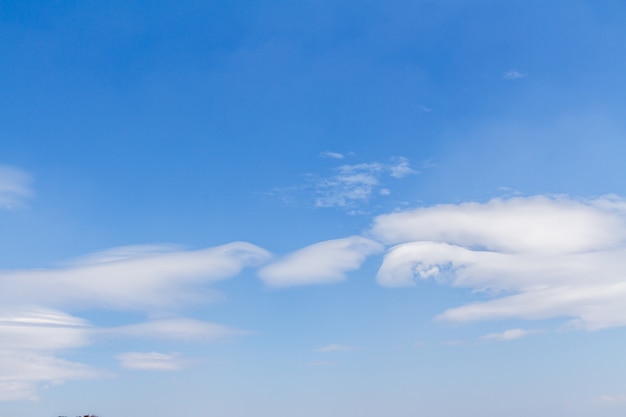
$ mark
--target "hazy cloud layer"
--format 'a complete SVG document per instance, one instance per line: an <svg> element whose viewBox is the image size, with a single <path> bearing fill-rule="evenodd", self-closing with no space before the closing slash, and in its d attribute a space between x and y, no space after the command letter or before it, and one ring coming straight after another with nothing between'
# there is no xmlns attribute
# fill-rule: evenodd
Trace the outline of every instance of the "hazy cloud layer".
<svg viewBox="0 0 626 417"><path fill-rule="evenodd" d="M448 310L440 315L440 319L458 322L514 318L539 319L566 317L575 319L568 325L592 330L626 324L626 202L614 196L591 200L575 200L562 197L538 197L496 199L483 204L475 203L436 206L381 216L375 220L372 233L387 243L396 244L386 255L377 276L380 285L395 287L415 285L415 279L435 279L441 283L485 292L494 296L492 300L473 303Z"/></svg>

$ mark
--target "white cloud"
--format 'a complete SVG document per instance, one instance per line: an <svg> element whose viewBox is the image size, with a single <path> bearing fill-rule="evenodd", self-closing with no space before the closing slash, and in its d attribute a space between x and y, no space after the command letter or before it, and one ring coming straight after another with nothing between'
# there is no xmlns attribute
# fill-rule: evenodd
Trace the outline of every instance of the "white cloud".
<svg viewBox="0 0 626 417"><path fill-rule="evenodd" d="M102 377L105 373L83 364L60 359L49 354L27 351L6 351L0 350L0 401L29 400L38 400L38 391L42 384L49 384L56 385L71 380L78 380Z"/></svg>
<svg viewBox="0 0 626 417"><path fill-rule="evenodd" d="M440 205L409 211L379 216L375 220L372 232L383 241L390 244L418 241L442 242L465 247L478 248L507 253L566 253L596 250L614 247L626 241L625 209L618 207L621 200L611 197L590 201L579 201L557 197L536 196L525 198L495 199L483 204L471 202L454 205Z"/></svg>
<svg viewBox="0 0 626 417"><path fill-rule="evenodd" d="M104 335L147 338L157 338L178 340L180 341L199 342L203 341L208 342L232 337L245 334L246 332L241 330L226 326L188 318L170 318L164 319L153 320L143 323L133 324L109 328L100 329L99 333Z"/></svg>
<svg viewBox="0 0 626 417"><path fill-rule="evenodd" d="M184 251L162 246L133 246L113 249L86 256L60 267L47 269L0 271L0 400L35 399L41 386L79 379L99 377L105 374L86 365L58 358L61 353L88 346L103 337L131 337L169 339L180 341L211 341L243 334L243 331L226 326L185 318L165 318L109 328L99 328L81 319L58 310L70 308L74 310L97 309L142 310L149 311L175 308L195 299L198 286L234 276L244 267L258 265L270 258L269 252L248 243L237 242L226 245L195 251ZM135 357L124 357L128 366L162 368L181 365L180 360L152 359L142 361Z"/></svg>
<svg viewBox="0 0 626 417"><path fill-rule="evenodd" d="M117 355L116 357L120 362L121 366L128 369L137 370L160 371L173 371L182 369L188 365L188 361L182 358L178 353L168 354L153 352L144 353L134 352L128 352Z"/></svg>
<svg viewBox="0 0 626 417"><path fill-rule="evenodd" d="M90 335L91 327L83 320L63 313L47 309L35 309L30 311L26 310L9 313L5 312L0 316L0 391L0 401L19 400L37 400L39 387L44 384L58 384L66 381L99 377L105 375L102 371L97 370L83 364L57 358L56 353L63 350L78 348L88 345L91 339Z"/></svg>
<svg viewBox="0 0 626 417"><path fill-rule="evenodd" d="M407 159L400 157L390 163L375 162L341 166L336 169L336 175L324 178L315 178L315 206L320 207L353 207L357 204L368 202L375 190L384 190L382 180L386 176L401 178L418 172L411 168ZM382 192L381 195L388 195L390 192Z"/></svg>
<svg viewBox="0 0 626 417"><path fill-rule="evenodd" d="M24 317L18 317L14 315L8 319L4 317L0 317L0 339L2 343L1 349L10 350L44 350L48 351L74 348L84 346L89 343L89 326L80 322L76 324L69 324L64 320L60 320L56 323L51 320L40 321L32 320L32 317L41 314L37 312L33 314L28 314ZM58 313L64 319L66 315L62 313ZM51 317L55 313L49 313Z"/></svg>
<svg viewBox="0 0 626 417"><path fill-rule="evenodd" d="M509 341L519 339L535 334L540 333L540 331L536 330L530 330L515 328L517 329L509 329L502 332L492 333L483 336L480 340L487 341Z"/></svg>
<svg viewBox="0 0 626 417"><path fill-rule="evenodd" d="M9 209L14 209L23 205L24 200L32 196L32 191L30 187L31 178L28 174L18 169L0 164L0 208Z"/></svg>
<svg viewBox="0 0 626 417"><path fill-rule="evenodd" d="M417 173L418 172L409 167L411 166L406 158L398 158L398 161L394 164L387 166L391 176L395 178L402 178L408 175Z"/></svg>
<svg viewBox="0 0 626 417"><path fill-rule="evenodd" d="M562 197L535 196L526 198L496 199L483 204L471 203L444 205L381 216L376 219L371 233L388 243L397 245L386 254L377 276L378 282L385 286L415 286L414 278L435 279L441 283L483 291L494 296L491 300L472 303L451 309L441 314L440 319L459 322L513 318L540 319L567 317L574 319L570 325L590 330L626 325L626 201L613 196L592 200L575 200Z"/></svg>
<svg viewBox="0 0 626 417"><path fill-rule="evenodd" d="M306 247L286 256L263 268L259 272L259 276L266 284L279 287L337 282L345 279L348 271L358 269L367 257L383 250L383 246L372 240L357 236L325 241Z"/></svg>
<svg viewBox="0 0 626 417"><path fill-rule="evenodd" d="M517 70L513 69L508 71L503 75L503 79L510 80L520 79L526 77L526 73L525 75Z"/></svg>
<svg viewBox="0 0 626 417"><path fill-rule="evenodd" d="M157 319L142 323L106 328L98 328L84 320L64 313L48 309L38 309L17 311L0 315L0 401L37 399L39 390L46 385L55 385L68 381L107 376L106 372L78 363L58 358L61 353L88 346L104 337L124 337L165 339L189 342L210 342L245 334L245 332L231 327L185 318ZM186 362L176 356L155 354L126 354L119 358L125 367L133 369L147 369L160 370L181 368Z"/></svg>
<svg viewBox="0 0 626 417"><path fill-rule="evenodd" d="M344 154L329 151L325 151L320 154L320 156L324 158L338 159L342 159L344 158Z"/></svg>
<svg viewBox="0 0 626 417"><path fill-rule="evenodd" d="M329 352L345 352L358 350L358 348L353 346L337 344L330 344L332 345L328 345L315 349L316 352L328 353Z"/></svg>
<svg viewBox="0 0 626 417"><path fill-rule="evenodd" d="M195 286L232 277L248 266L256 266L270 258L270 254L261 248L245 242L236 242L221 246L193 251L176 251L166 247L127 247L110 250L83 258L76 262L60 268L5 271L0 271L0 302L5 305L28 304L55 306L71 305L76 308L104 307L121 309L142 310L160 306L176 306L197 298L193 290Z"/></svg>

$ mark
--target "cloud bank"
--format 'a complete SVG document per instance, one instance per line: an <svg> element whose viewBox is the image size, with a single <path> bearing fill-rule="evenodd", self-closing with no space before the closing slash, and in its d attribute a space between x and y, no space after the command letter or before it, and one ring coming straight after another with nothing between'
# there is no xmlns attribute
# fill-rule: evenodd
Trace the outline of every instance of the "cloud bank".
<svg viewBox="0 0 626 417"><path fill-rule="evenodd" d="M385 256L377 275L378 283L388 287L414 286L418 279L434 279L441 283L493 295L491 300L472 303L447 310L437 317L442 320L458 322L517 318L533 320L560 317L572 318L567 326L592 330L626 325L626 201L613 196L589 200L576 200L563 197L536 196L524 198L495 199L485 203L467 203L456 205L441 205L376 217L372 230L373 235L387 243L395 245Z"/></svg>

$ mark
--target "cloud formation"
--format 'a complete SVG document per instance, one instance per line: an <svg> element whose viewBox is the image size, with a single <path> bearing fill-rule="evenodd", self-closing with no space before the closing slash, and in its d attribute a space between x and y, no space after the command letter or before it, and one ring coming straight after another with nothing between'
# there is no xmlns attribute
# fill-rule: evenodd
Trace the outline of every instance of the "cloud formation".
<svg viewBox="0 0 626 417"><path fill-rule="evenodd" d="M41 385L56 385L67 381L103 377L109 373L83 364L58 358L59 354L74 349L83 348L98 342L101 338L124 337L170 340L189 342L211 342L244 334L246 332L230 327L188 318L176 318L152 320L142 323L105 328L96 327L84 320L59 311L41 308L29 310L15 311L0 316L0 340L3 344L0 348L0 401L17 400L36 400ZM173 370L180 369L188 362L175 355L127 353L117 357L125 368L149 370Z"/></svg>
<svg viewBox="0 0 626 417"><path fill-rule="evenodd" d="M33 192L30 186L31 180L30 176L22 170L8 166L0 165L0 209L15 209L22 206L25 200L32 196Z"/></svg>
<svg viewBox="0 0 626 417"><path fill-rule="evenodd" d="M511 80L520 79L526 77L526 75L518 71L518 70L513 69L504 73L503 78L503 79L507 80Z"/></svg>
<svg viewBox="0 0 626 417"><path fill-rule="evenodd" d="M115 327L101 329L98 331L100 335L113 336L168 339L180 341L193 342L210 342L245 334L247 332L227 326L188 318L169 318L152 320L142 323L132 324Z"/></svg>
<svg viewBox="0 0 626 417"><path fill-rule="evenodd" d="M345 156L341 153L333 152L329 151L325 151L320 154L321 157L324 158L339 159L343 159L344 157Z"/></svg>
<svg viewBox="0 0 626 417"><path fill-rule="evenodd" d="M193 289L200 285L232 277L237 274L245 267L259 265L270 258L270 253L254 245L243 242L235 242L226 245L194 251L181 251L169 247L151 246L136 246L117 248L94 254L59 268L7 271L0 271L0 301L6 305L21 303L50 306L99 307L119 309L144 310L159 306L176 306L198 298Z"/></svg>
<svg viewBox="0 0 626 417"><path fill-rule="evenodd" d="M487 341L509 341L519 339L535 334L540 333L540 331L536 330L530 330L515 328L517 329L512 329L506 330L502 332L492 333L485 335L480 340Z"/></svg>
<svg viewBox="0 0 626 417"><path fill-rule="evenodd" d="M188 361L182 358L178 353L168 354L153 352L142 353L138 352L127 352L116 356L122 367L134 370L157 371L174 371L182 369L188 365Z"/></svg>
<svg viewBox="0 0 626 417"><path fill-rule="evenodd" d="M278 287L330 283L345 280L347 272L358 269L366 258L383 250L383 246L378 242L358 236L325 241L311 245L290 254L263 268L259 272L259 277L268 285Z"/></svg>
<svg viewBox="0 0 626 417"><path fill-rule="evenodd" d="M316 352L328 353L329 352L345 352L358 350L358 348L353 346L337 344L330 344L332 345L328 345L315 349Z"/></svg>
<svg viewBox="0 0 626 417"><path fill-rule="evenodd" d="M335 169L336 174L329 177L315 179L315 207L352 207L356 204L368 202L374 191L382 189L382 179L387 175L398 179L418 172L411 168L407 159L401 157L390 163L382 163L378 162L349 165L343 165Z"/></svg>
<svg viewBox="0 0 626 417"><path fill-rule="evenodd" d="M198 342L208 342L244 334L240 329L182 317L156 319L145 322L106 328L99 328L82 319L61 311L61 309L105 309L151 311L155 309L177 308L185 303L199 299L194 293L199 286L235 276L245 267L259 265L271 257L267 251L245 242L235 243L194 251L185 251L163 246L132 246L112 249L86 256L58 268L6 271L0 271L0 400L36 399L39 388L45 384L56 384L71 380L100 377L107 373L82 364L59 358L60 353L88 346L104 338L126 337ZM177 369L185 363L181 358L156 354L132 354L124 354L118 358L126 368L160 370Z"/></svg>
<svg viewBox="0 0 626 417"><path fill-rule="evenodd" d="M387 243L396 245L386 255L376 277L382 286L398 287L415 285L415 279L434 279L441 283L470 289L490 295L492 299L456 307L442 313L438 319L457 322L517 318L527 319L572 318L567 326L591 330L626 325L626 201L613 196L589 200L576 200L563 197L534 196L525 198L495 199L485 203L465 203L457 205L441 205L381 216L374 221L372 234Z"/></svg>
<svg viewBox="0 0 626 417"><path fill-rule="evenodd" d="M0 339L3 343L0 347L0 401L17 400L36 400L38 389L41 384L59 384L66 381L99 377L106 373L83 364L61 359L55 356L60 351L82 347L90 343L90 326L85 321L58 311L46 309L35 309L0 314Z"/></svg>

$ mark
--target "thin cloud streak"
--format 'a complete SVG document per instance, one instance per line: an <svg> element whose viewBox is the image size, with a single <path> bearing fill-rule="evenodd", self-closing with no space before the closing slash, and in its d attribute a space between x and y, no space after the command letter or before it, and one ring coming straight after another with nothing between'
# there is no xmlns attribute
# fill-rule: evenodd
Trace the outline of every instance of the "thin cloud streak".
<svg viewBox="0 0 626 417"><path fill-rule="evenodd" d="M22 207L27 199L33 196L33 192L31 186L31 177L25 172L16 168L4 165L0 165L0 209L8 209L10 210Z"/></svg>
<svg viewBox="0 0 626 417"><path fill-rule="evenodd" d="M176 371L184 369L185 367L189 365L189 361L182 358L180 354L177 353L169 354L154 352L140 353L142 352L127 352L117 355L116 358L122 367L128 369L146 371Z"/></svg>

